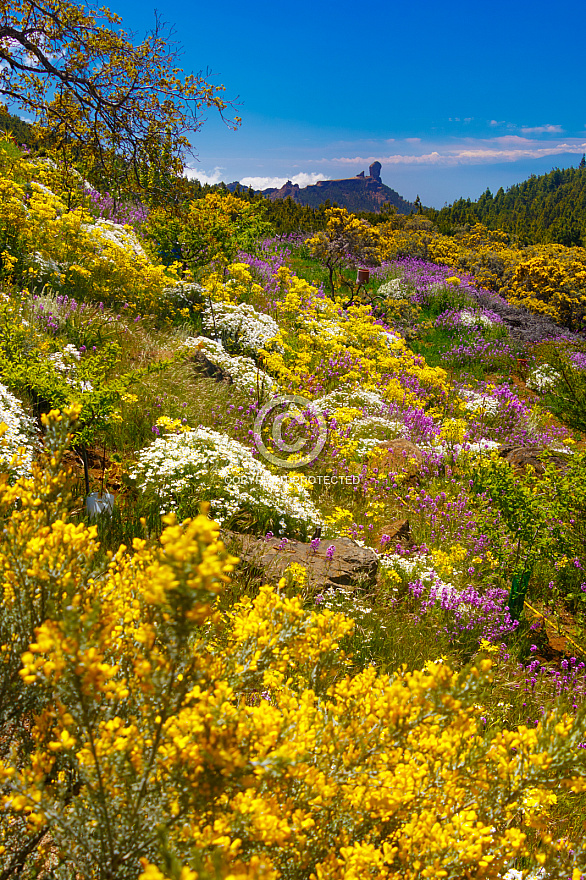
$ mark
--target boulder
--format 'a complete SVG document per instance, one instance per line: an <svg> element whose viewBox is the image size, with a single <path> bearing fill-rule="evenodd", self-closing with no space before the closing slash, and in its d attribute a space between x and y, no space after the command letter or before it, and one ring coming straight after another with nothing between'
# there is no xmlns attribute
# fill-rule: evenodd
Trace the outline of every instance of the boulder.
<svg viewBox="0 0 586 880"><path fill-rule="evenodd" d="M410 477L416 476L424 462L423 452L413 443L405 439L399 438L378 443L373 449L377 454L376 461L379 470L397 472L405 472Z"/></svg>
<svg viewBox="0 0 586 880"><path fill-rule="evenodd" d="M382 551L395 547L398 543L404 550L411 548L414 542L408 519L398 519L382 529L379 539Z"/></svg>
<svg viewBox="0 0 586 880"><path fill-rule="evenodd" d="M276 582L282 577L289 566L295 563L303 566L307 572L309 585L324 588L371 587L375 585L379 559L373 550L361 546L349 538L341 538L321 540L317 546L307 543L279 538L258 538L254 536L223 530L221 536L225 544L240 557L240 564L258 570L264 579ZM327 552L332 545L336 548L329 559Z"/></svg>
<svg viewBox="0 0 586 880"><path fill-rule="evenodd" d="M525 472L528 466L532 467L539 476L545 474L545 464L550 462L560 469L567 469L567 457L562 454L542 446L529 446L525 447L512 444L503 444L498 449L498 455L506 460L512 466Z"/></svg>
<svg viewBox="0 0 586 880"><path fill-rule="evenodd" d="M233 384L233 377L224 369L211 361L204 352L200 350L193 353L193 360L199 374L208 378L212 378L219 382L225 382L228 384Z"/></svg>

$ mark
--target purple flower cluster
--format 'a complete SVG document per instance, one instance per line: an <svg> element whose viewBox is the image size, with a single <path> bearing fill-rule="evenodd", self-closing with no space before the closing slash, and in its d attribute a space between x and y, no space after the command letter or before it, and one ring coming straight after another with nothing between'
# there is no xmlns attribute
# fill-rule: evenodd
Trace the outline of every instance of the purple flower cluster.
<svg viewBox="0 0 586 880"><path fill-rule="evenodd" d="M89 190L90 208L93 214L101 218L110 220L122 225L127 225L141 224L147 219L149 211L147 207L141 203L135 205L127 204L122 204L118 202L107 192L103 195L96 190L92 188Z"/></svg>
<svg viewBox="0 0 586 880"><path fill-rule="evenodd" d="M39 302L39 296L33 295L33 315L35 323L39 325L42 330L54 336L60 331L69 318L81 313L87 308L86 303L79 303L72 297L65 295L60 295L55 297L55 303L57 307L55 311L47 307L43 302Z"/></svg>
<svg viewBox="0 0 586 880"><path fill-rule="evenodd" d="M582 370L586 370L586 353L578 351L571 353L570 358L573 366L577 369Z"/></svg>
<svg viewBox="0 0 586 880"><path fill-rule="evenodd" d="M424 305L434 296L439 287L444 287L448 278L457 276L460 281L457 291L476 301L489 299L496 302L503 299L492 292L480 287L472 275L456 270L452 267L437 264L417 258L410 258L385 262L379 268L371 270L371 276L384 278L388 275L395 276L399 272L406 283L416 288L414 299L417 303Z"/></svg>
<svg viewBox="0 0 586 880"><path fill-rule="evenodd" d="M552 422L538 429L532 423L532 407L516 393L510 385L505 383L490 387L484 382L478 382L474 392L480 397L486 395L487 403L495 402L497 411L489 415L480 408L467 416L468 427L464 437L465 442L474 443L481 439L488 439L499 442L509 442L521 446L536 444L547 444L557 440L562 440L569 434L563 425Z"/></svg>
<svg viewBox="0 0 586 880"><path fill-rule="evenodd" d="M463 339L443 353L445 360L453 366L471 366L481 361L485 368L496 368L511 360L515 355L510 345L503 340L487 339L481 331L475 330L466 332Z"/></svg>
<svg viewBox="0 0 586 880"><path fill-rule="evenodd" d="M503 325L502 318L496 313L490 310L482 308L476 308L472 311L465 309L451 309L444 312L437 317L434 323L435 327L440 328L451 329L474 326L476 329L484 327L490 329L491 325Z"/></svg>
<svg viewBox="0 0 586 880"><path fill-rule="evenodd" d="M432 614L441 618L441 628L451 640L462 643L472 650L476 649L483 639L491 643L498 643L515 631L519 623L512 619L506 604L509 591L498 588L490 588L481 593L477 588L471 585L461 590L442 584L434 583L427 589L420 579L409 584L409 590L414 598L420 599L424 596L418 612L420 619Z"/></svg>

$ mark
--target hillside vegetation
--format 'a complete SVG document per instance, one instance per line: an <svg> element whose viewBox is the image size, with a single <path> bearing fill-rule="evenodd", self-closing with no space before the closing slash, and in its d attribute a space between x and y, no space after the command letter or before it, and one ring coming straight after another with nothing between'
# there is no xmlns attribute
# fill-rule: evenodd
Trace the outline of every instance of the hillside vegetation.
<svg viewBox="0 0 586 880"><path fill-rule="evenodd" d="M278 230L263 199L195 188L168 168L148 169L154 186L108 192L74 150L23 151L9 138L0 147L0 399L2 412L0 680L0 855L3 877L120 880L326 880L542 877L578 880L586 871L586 626L586 346L581 335L586 297L586 252L557 245L513 246L507 237L478 226L456 238L441 234L421 215L386 217L376 225L341 208L328 208L312 230ZM334 581L348 552L354 566L345 582ZM544 336L519 333L533 313Z"/></svg>
<svg viewBox="0 0 586 880"><path fill-rule="evenodd" d="M491 229L503 230L513 235L520 244L555 243L570 246L586 246L586 159L582 158L578 168L555 169L544 175L532 175L529 179L506 189L500 188L494 196L488 188L477 201L473 202L469 199L460 199L438 211L427 210L426 214L444 233L453 233L460 227L471 226L480 223Z"/></svg>

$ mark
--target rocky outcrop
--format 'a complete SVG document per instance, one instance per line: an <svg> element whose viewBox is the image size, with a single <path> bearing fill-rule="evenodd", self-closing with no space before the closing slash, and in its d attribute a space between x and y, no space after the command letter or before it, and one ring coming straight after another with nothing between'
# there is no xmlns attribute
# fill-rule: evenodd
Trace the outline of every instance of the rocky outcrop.
<svg viewBox="0 0 586 880"><path fill-rule="evenodd" d="M380 175L381 163L377 161L370 166L368 176L362 171L354 177L335 180L322 180L313 185L302 188L288 180L280 189L271 189L263 191L264 195L271 200L291 198L298 204L316 208L328 200L352 211L365 211L380 212L383 204L391 203L399 213L408 214L412 212L414 205L406 201L394 190L382 183Z"/></svg>
<svg viewBox="0 0 586 880"><path fill-rule="evenodd" d="M504 459L512 466L520 470L524 471L529 467L533 468L538 475L543 475L545 472L545 465L549 462L559 469L564 471L568 466L568 459L565 455L541 446L519 446L515 444L502 444L498 450L498 455Z"/></svg>
<svg viewBox="0 0 586 880"><path fill-rule="evenodd" d="M409 440L399 438L387 441L383 441L376 445L373 450L376 454L376 464L379 471L404 472L411 478L418 473L424 461L424 456L420 449Z"/></svg>
<svg viewBox="0 0 586 880"><path fill-rule="evenodd" d="M223 541L240 559L240 565L257 571L260 576L268 581L277 582L294 562L303 566L307 572L309 585L325 589L331 588L370 587L375 585L379 559L372 549L365 548L348 538L339 538L306 543L278 538L264 539L225 530L220 533Z"/></svg>
<svg viewBox="0 0 586 880"><path fill-rule="evenodd" d="M534 343L550 338L558 338L560 334L560 326L548 317L531 312L521 306L517 306L508 302L505 298L496 293L486 290L481 290L474 296L480 305L497 313L504 322L511 337L527 343ZM583 341L584 337L563 328L563 336L571 341Z"/></svg>
<svg viewBox="0 0 586 880"><path fill-rule="evenodd" d="M294 201L300 203L300 188L298 184L294 184L289 180L279 189L274 189L266 190L263 194L267 196L270 200L285 199L290 197Z"/></svg>

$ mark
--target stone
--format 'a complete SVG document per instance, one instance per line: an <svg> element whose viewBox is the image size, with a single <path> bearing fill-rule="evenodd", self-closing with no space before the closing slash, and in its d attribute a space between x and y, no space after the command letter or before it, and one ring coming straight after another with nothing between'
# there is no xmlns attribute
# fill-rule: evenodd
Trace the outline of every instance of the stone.
<svg viewBox="0 0 586 880"><path fill-rule="evenodd" d="M200 350L196 350L193 354L193 361L198 373L203 376L214 379L219 382L225 382L228 384L233 384L233 378L226 370L214 363L208 358L204 352Z"/></svg>
<svg viewBox="0 0 586 880"><path fill-rule="evenodd" d="M512 444L502 444L498 449L498 455L507 461L510 465L523 471L529 466L533 468L538 475L543 475L545 472L545 466L549 461L557 467L562 470L567 468L567 459L564 455L548 449L542 446L531 446L525 447Z"/></svg>
<svg viewBox="0 0 586 880"><path fill-rule="evenodd" d="M411 477L416 476L424 462L423 452L413 443L405 439L399 438L378 443L372 450L378 453L376 460L379 470L396 472L400 471L406 473Z"/></svg>
<svg viewBox="0 0 586 880"><path fill-rule="evenodd" d="M381 551L386 552L394 550L398 543L404 551L413 547L414 543L410 527L409 519L398 519L382 529L378 539Z"/></svg>
<svg viewBox="0 0 586 880"><path fill-rule="evenodd" d="M376 161L369 166L369 176L373 178L378 181L380 181L381 163L378 161Z"/></svg>
<svg viewBox="0 0 586 880"><path fill-rule="evenodd" d="M309 543L279 538L260 538L223 529L220 536L230 550L240 557L240 564L256 570L268 581L277 582L284 574L287 568L294 563L303 566L307 572L309 585L320 589L358 587L373 587L376 583L376 577L379 563L376 553L372 550L361 546L349 538L322 539L316 549ZM332 545L336 546L330 560L327 555L327 550Z"/></svg>

